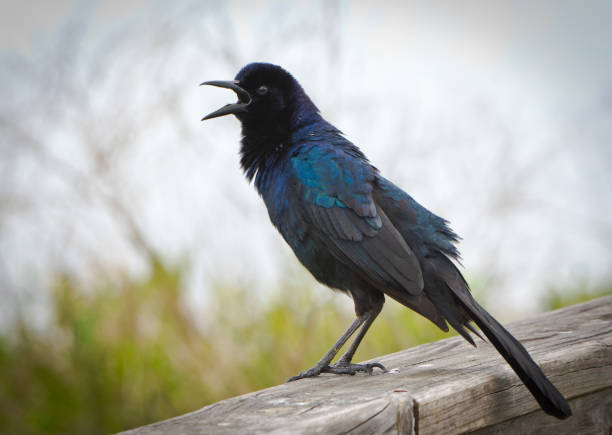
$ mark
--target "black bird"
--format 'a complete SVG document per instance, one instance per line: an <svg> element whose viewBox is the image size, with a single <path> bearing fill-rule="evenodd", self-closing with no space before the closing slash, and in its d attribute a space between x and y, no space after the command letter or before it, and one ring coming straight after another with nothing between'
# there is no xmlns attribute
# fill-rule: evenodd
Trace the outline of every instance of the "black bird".
<svg viewBox="0 0 612 435"><path fill-rule="evenodd" d="M321 116L318 109L291 74L278 66L265 63L251 63L244 67L232 81L210 81L201 83L234 90L239 101L227 105L203 118L205 120L229 114L235 115L242 124L241 163L248 181L253 180L267 207L270 219L303 264L318 281L334 289L348 293L353 299L357 318L337 342L314 367L293 377L289 381L316 376L321 373L354 374L359 371L371 373L374 367L387 371L380 363L354 364L352 358L362 339L382 308L386 295L424 316L444 331L448 331L448 323L474 346L469 330L479 335L470 322L474 321L528 388L545 412L562 419L571 415L569 404L543 373L522 345L499 323L475 301L465 280L453 262L460 256L455 244L458 238L446 221L427 210L401 189L382 176L359 149ZM355 339L337 363L331 364L339 349L359 329Z"/></svg>

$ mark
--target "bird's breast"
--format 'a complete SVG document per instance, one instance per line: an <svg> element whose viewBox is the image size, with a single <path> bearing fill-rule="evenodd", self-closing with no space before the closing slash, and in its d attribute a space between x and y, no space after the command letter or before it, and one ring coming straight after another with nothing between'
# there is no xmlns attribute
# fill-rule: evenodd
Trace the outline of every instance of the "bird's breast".
<svg viewBox="0 0 612 435"><path fill-rule="evenodd" d="M294 195L293 179L290 175L279 172L270 176L260 192L266 206L271 221L291 248L300 262L306 267L319 282L336 289L345 290L349 288L348 280L351 273L331 254L317 238L317 234L303 218L300 212L300 207Z"/></svg>

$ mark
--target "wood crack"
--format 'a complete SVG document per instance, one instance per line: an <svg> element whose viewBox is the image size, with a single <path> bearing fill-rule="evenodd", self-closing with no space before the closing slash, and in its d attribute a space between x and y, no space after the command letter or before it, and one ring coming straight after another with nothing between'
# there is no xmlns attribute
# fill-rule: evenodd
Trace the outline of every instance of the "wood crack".
<svg viewBox="0 0 612 435"><path fill-rule="evenodd" d="M359 427L362 426L376 417L386 410L390 404L391 403L387 403L383 408L365 420L356 425L348 430L344 432L339 433L339 435L345 435L353 431Z"/></svg>

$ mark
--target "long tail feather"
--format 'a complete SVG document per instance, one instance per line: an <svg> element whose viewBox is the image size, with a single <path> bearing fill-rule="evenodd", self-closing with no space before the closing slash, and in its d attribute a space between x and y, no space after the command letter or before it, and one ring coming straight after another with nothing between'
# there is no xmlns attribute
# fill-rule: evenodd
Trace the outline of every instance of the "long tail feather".
<svg viewBox="0 0 612 435"><path fill-rule="evenodd" d="M545 412L558 418L563 419L572 415L569 405L565 399L552 383L548 379L531 357L525 348L497 321L472 299L469 303L462 302L465 309L469 312L471 317L498 351L510 365L532 394Z"/></svg>
<svg viewBox="0 0 612 435"><path fill-rule="evenodd" d="M552 383L547 378L523 346L496 320L474 300L469 291L467 284L455 266L446 258L437 258L435 268L468 316L480 329L517 374L529 390L545 412L558 418L563 419L572 415L569 405L565 399Z"/></svg>

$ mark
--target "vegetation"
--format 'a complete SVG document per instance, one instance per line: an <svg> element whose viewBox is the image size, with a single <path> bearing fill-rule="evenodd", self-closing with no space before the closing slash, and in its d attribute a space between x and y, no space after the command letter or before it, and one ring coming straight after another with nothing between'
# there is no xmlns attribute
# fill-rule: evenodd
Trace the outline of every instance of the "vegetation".
<svg viewBox="0 0 612 435"><path fill-rule="evenodd" d="M584 283L568 289L550 288L548 292L543 296L541 303L542 310L545 311L555 310L564 307L588 301L600 297L608 295L612 295L612 282L607 285L590 286L586 283Z"/></svg>
<svg viewBox="0 0 612 435"><path fill-rule="evenodd" d="M204 318L199 320L189 309L181 289L181 272L155 263L150 278L140 282L125 281L120 285L105 284L95 289L82 289L68 277L59 279L53 293L55 319L44 333L34 331L25 320L19 321L11 336L0 337L0 433L41 434L108 433L126 429L191 411L214 401L278 384L316 362L352 320L351 303L343 297L305 283L313 280L292 279L280 286L283 290L267 296L265 304L245 287L216 286ZM448 336L421 317L390 302L357 352L356 360L363 360Z"/></svg>

